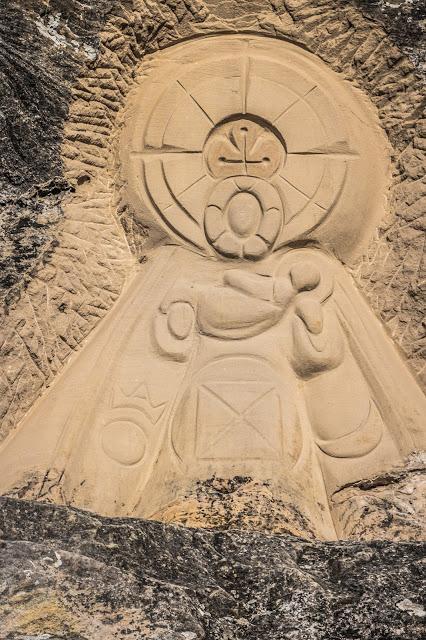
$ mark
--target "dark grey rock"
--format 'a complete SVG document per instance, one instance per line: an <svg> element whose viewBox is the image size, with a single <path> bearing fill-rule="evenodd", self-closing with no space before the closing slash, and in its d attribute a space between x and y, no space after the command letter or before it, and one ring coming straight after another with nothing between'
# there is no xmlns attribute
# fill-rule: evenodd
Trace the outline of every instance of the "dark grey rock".
<svg viewBox="0 0 426 640"><path fill-rule="evenodd" d="M179 527L141 520L104 518L74 509L1 498L0 503L0 617L1 639L45 638L90 639L130 638L172 640L402 640L421 640L425 630L425 543L358 542L312 543L290 536L235 531L220 532Z"/></svg>
<svg viewBox="0 0 426 640"><path fill-rule="evenodd" d="M14 298L14 288L21 285L39 263L48 260L50 252L55 246L52 227L62 215L59 206L63 196L70 187L63 178L60 152L63 125L68 113L72 85L82 65L91 63L86 52L95 51L98 44L97 34L105 20L112 3L107 0L92 0L87 4L72 0L29 0L24 2L7 0L0 4L0 253L0 292L8 303ZM51 32L44 26L51 24Z"/></svg>
<svg viewBox="0 0 426 640"><path fill-rule="evenodd" d="M419 68L426 58L426 41L424 33L424 26L426 18L426 3L422 0L354 0L354 2L365 14L370 16L383 25L394 41L411 59Z"/></svg>

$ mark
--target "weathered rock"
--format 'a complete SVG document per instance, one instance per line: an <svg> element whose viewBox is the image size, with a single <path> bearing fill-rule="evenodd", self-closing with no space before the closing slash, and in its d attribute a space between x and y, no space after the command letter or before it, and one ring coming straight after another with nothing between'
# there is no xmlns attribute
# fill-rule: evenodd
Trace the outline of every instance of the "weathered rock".
<svg viewBox="0 0 426 640"><path fill-rule="evenodd" d="M365 91L378 108L382 123L394 148L394 177L389 212L363 261L352 270L357 281L418 374L422 376L424 342L422 284L424 170L425 134L422 113L422 89L419 74L422 57L422 3L324 0L249 1L131 2L116 0L94 0L88 5L72 0L34 0L24 3L11 0L0 7L2 126L0 192L2 240L0 293L5 302L0 343L0 360L3 370L0 380L0 432L4 438L46 388L116 300L136 261L145 259L147 243L146 229L126 210L101 218L97 207L111 198L105 174L96 202L88 203L81 217L63 220L63 199L72 200L74 189L81 190L95 175L93 154L100 169L110 162L122 101L133 84L136 68L145 55L193 36L221 32L249 31L294 40L321 57L342 76ZM82 159L78 171L71 165L74 157ZM108 93L99 101L99 86ZM108 252L111 246L117 249L113 260ZM82 260L82 241L86 250Z"/></svg>
<svg viewBox="0 0 426 640"><path fill-rule="evenodd" d="M41 639L106 640L118 638L169 640L285 640L337 640L361 638L365 640L415 640L424 637L425 601L424 545L420 543L392 543L383 541L340 543L312 543L290 536L190 529L134 519L107 519L72 509L2 498L0 502L1 559L0 564L0 639L7 640Z"/></svg>
<svg viewBox="0 0 426 640"><path fill-rule="evenodd" d="M426 477L425 458L421 455L413 455L406 463L404 467L344 487L333 495L332 501L339 516L345 524L342 537L354 540L370 540L379 539L396 541L409 540L425 540L426 504Z"/></svg>
<svg viewBox="0 0 426 640"><path fill-rule="evenodd" d="M393 181L388 213L362 262L351 267L356 281L419 375L424 371L423 288L425 126L421 80L423 4L421 0L385 2L378 0L203 0L92 0L89 4L73 0L9 0L0 6L0 225L0 295L4 303L0 343L0 436L7 436L114 304L136 262L146 260L147 228L115 203L108 184L122 106L145 55L195 36L247 31L293 40L316 54L368 96L375 105L393 148ZM271 535L264 531L298 531L284 505L268 502L268 489L245 484L228 491L217 478L197 488L196 511L176 507L170 518L191 525L207 524L217 530L190 529L139 520L107 519L70 509L9 499L0 499L0 638L18 640L140 638L168 640L356 640L415 640L424 637L424 544L392 541L417 539L423 534L424 474L415 465L396 474L345 487L334 498L357 525L346 532L350 542L316 543L285 535ZM64 203L84 203L86 186L98 184L97 199L65 216ZM261 529L252 533L232 528Z"/></svg>

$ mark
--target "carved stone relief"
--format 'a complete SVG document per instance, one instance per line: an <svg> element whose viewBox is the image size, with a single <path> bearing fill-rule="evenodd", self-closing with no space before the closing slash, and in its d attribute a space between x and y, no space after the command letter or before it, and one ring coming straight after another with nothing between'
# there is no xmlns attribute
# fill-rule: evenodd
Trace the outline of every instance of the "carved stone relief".
<svg viewBox="0 0 426 640"><path fill-rule="evenodd" d="M246 476L265 482L303 516L306 526L300 534L334 540L346 527L331 497L347 484L400 465L404 457L425 445L425 400L385 332L340 263L359 255L381 215L388 172L387 148L370 105L313 56L291 44L253 36L220 36L186 43L167 51L154 60L150 76L140 82L126 115L120 150L121 196L133 211L169 237L134 281L88 345L0 451L4 471L1 488L4 492L22 484L26 473L61 474L58 499L106 514L137 515L159 519L200 480Z"/></svg>

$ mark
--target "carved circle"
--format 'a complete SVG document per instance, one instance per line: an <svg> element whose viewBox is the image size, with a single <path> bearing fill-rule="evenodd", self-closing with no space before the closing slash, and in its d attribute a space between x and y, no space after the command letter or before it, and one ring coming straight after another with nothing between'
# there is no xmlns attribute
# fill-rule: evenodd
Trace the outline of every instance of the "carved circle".
<svg viewBox="0 0 426 640"><path fill-rule="evenodd" d="M204 223L206 236L211 244L218 253L227 258L242 258L254 260L260 259L271 250L280 230L283 218L280 198L274 188L267 182L258 178L239 177L226 179L219 183L211 195L205 213Z"/></svg>
<svg viewBox="0 0 426 640"><path fill-rule="evenodd" d="M168 313L167 322L169 330L174 337L179 340L183 340L187 338L191 332L194 319L194 313L190 304L185 302L176 302L171 305Z"/></svg>
<svg viewBox="0 0 426 640"><path fill-rule="evenodd" d="M321 279L321 275L319 270L316 265L311 262L308 261L297 263L290 269L290 276L293 286L298 292L305 291L310 291L317 287Z"/></svg>
<svg viewBox="0 0 426 640"><path fill-rule="evenodd" d="M388 158L383 137L378 127L376 114L363 98L316 57L297 46L277 39L238 34L203 38L173 47L157 55L134 95L134 107L123 129L121 149L123 197L136 215L146 216L147 212L177 241L211 255L212 238L205 234L204 215L211 196L221 181L242 176L269 182L279 195L279 209L284 215L273 251L301 238L324 242L341 257L351 255L365 240L382 211L384 187L387 183ZM253 254L261 255L262 238L251 240ZM236 252L234 240L228 237L229 253Z"/></svg>
<svg viewBox="0 0 426 640"><path fill-rule="evenodd" d="M245 175L267 179L272 178L283 165L285 156L285 147L276 134L266 124L260 124L246 118L236 118L238 119L219 124L213 129L204 146L204 155L207 168L211 176L215 178L224 178Z"/></svg>
<svg viewBox="0 0 426 640"><path fill-rule="evenodd" d="M146 441L144 433L136 423L130 420L125 419L121 420L117 419L106 424L103 429L101 435L102 448L107 456L119 463L128 466L133 465L141 461L145 453L146 445Z"/></svg>

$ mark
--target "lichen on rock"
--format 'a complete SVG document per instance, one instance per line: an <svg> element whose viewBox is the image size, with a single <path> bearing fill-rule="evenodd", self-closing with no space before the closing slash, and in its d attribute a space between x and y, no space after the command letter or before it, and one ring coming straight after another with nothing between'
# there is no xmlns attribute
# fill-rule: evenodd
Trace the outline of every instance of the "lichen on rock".
<svg viewBox="0 0 426 640"><path fill-rule="evenodd" d="M424 543L359 542L313 543L290 536L232 530L226 531L199 530L134 519L109 519L72 509L2 498L0 502L0 615L2 640L22 640L34 637L52 640L109 640L115 638L170 640L256 640L265 637L275 640L342 640L347 637L367 640L420 640L424 635Z"/></svg>

